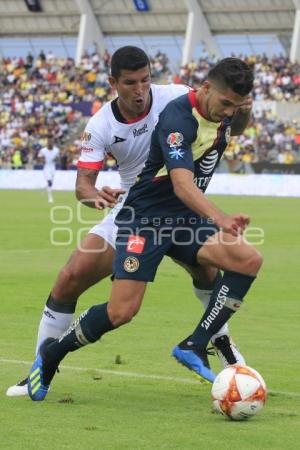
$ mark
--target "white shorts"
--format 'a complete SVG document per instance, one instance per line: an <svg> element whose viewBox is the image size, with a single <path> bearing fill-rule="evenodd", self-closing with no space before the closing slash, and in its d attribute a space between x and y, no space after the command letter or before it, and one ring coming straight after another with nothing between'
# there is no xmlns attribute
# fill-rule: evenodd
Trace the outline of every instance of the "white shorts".
<svg viewBox="0 0 300 450"><path fill-rule="evenodd" d="M53 181L55 173L55 168L44 167L43 171L45 180L48 181Z"/></svg>
<svg viewBox="0 0 300 450"><path fill-rule="evenodd" d="M115 244L117 233L118 228L114 222L116 217L118 213L122 207L125 200L128 194L123 194L119 196L119 201L117 205L107 214L105 218L91 229L89 233L95 234L103 238L109 245L115 249Z"/></svg>

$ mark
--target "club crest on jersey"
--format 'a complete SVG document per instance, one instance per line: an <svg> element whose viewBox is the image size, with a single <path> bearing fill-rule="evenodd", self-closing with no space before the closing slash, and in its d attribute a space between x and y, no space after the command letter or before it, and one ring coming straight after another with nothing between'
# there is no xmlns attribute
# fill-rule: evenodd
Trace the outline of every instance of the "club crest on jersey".
<svg viewBox="0 0 300 450"><path fill-rule="evenodd" d="M92 136L90 135L92 134L86 131L84 131L81 136L81 140L84 142L86 142L90 141Z"/></svg>
<svg viewBox="0 0 300 450"><path fill-rule="evenodd" d="M169 154L172 160L173 159L179 160L179 158L183 158L184 154L184 153L183 149L179 149L175 148L174 149L169 151Z"/></svg>
<svg viewBox="0 0 300 450"><path fill-rule="evenodd" d="M144 248L145 242L145 238L141 236L132 235L130 236L129 236L126 249L127 252L138 253L138 254L142 253Z"/></svg>
<svg viewBox="0 0 300 450"><path fill-rule="evenodd" d="M174 147L179 147L183 141L184 139L182 133L178 132L173 132L168 135L167 140L168 145L173 148Z"/></svg>
<svg viewBox="0 0 300 450"><path fill-rule="evenodd" d="M225 139L227 144L229 143L231 136L231 128L232 127L228 126L225 131Z"/></svg>
<svg viewBox="0 0 300 450"><path fill-rule="evenodd" d="M130 256L126 258L123 265L125 271L129 273L132 273L137 271L139 267L140 264L138 259L135 257Z"/></svg>

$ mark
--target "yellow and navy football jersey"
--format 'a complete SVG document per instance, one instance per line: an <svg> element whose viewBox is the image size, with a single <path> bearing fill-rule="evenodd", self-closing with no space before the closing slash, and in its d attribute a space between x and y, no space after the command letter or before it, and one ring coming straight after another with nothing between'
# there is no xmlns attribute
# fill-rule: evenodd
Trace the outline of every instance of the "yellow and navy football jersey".
<svg viewBox="0 0 300 450"><path fill-rule="evenodd" d="M175 168L184 168L193 172L195 183L201 191L205 192L217 165L227 145L230 134L230 119L217 123L209 121L203 116L196 102L196 91L192 91L170 102L159 116L159 120L152 135L150 152L144 168L133 186L130 190L124 206L129 206L133 208L136 216L144 216L149 218L158 216L162 217L188 214L190 211L174 193L172 182L168 172ZM130 213L126 207L119 213L117 221L128 220Z"/></svg>

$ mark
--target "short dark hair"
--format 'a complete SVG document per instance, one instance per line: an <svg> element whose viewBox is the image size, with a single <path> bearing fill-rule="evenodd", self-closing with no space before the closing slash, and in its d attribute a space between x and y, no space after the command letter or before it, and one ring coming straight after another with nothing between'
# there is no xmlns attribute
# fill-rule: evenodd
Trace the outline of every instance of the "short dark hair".
<svg viewBox="0 0 300 450"><path fill-rule="evenodd" d="M112 55L111 62L111 75L117 80L121 74L121 69L126 70L135 71L144 67L148 65L150 69L150 62L148 57L146 53L141 49L137 47L133 46L125 46L120 48Z"/></svg>
<svg viewBox="0 0 300 450"><path fill-rule="evenodd" d="M230 88L234 92L242 96L249 94L253 87L254 76L253 69L241 59L232 57L228 57L221 60L210 70L208 74L207 79L212 81L219 85L222 88Z"/></svg>

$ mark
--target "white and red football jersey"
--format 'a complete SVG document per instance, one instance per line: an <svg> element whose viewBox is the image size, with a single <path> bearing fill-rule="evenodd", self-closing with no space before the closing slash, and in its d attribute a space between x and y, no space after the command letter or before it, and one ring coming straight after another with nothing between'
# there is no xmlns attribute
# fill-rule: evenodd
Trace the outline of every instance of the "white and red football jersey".
<svg viewBox="0 0 300 450"><path fill-rule="evenodd" d="M112 101L104 105L88 122L82 137L82 142L81 155L78 162L78 168L85 168L99 170L102 168L105 157L109 152L116 159L120 176L122 188L128 189L133 185L136 180L137 175L141 172L148 155L150 146L151 135L157 122L160 113L170 101L188 92L189 88L183 85L169 84L171 85L151 85L152 104L148 114L140 116L135 120L128 123L123 122L117 119L112 107Z"/></svg>

